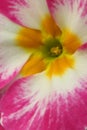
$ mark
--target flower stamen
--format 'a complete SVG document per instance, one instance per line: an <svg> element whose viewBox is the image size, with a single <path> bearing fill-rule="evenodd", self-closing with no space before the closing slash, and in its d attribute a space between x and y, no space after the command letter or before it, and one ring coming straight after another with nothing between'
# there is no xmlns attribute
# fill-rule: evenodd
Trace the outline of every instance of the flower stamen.
<svg viewBox="0 0 87 130"><path fill-rule="evenodd" d="M58 47L54 47L50 49L50 52L52 56L57 56L61 54L62 50L63 49L61 49L57 46Z"/></svg>

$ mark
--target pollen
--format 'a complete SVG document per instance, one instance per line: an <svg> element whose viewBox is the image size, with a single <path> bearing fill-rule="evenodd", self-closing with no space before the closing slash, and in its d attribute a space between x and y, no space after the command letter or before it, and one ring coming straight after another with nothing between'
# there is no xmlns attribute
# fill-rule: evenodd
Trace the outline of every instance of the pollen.
<svg viewBox="0 0 87 130"><path fill-rule="evenodd" d="M61 54L62 51L58 46L56 47L51 48L50 52L52 55L59 56L57 55Z"/></svg>

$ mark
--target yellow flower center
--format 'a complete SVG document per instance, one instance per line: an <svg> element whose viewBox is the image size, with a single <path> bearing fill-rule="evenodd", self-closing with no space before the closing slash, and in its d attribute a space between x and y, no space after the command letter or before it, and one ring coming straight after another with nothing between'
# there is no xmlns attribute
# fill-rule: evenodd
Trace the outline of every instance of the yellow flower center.
<svg viewBox="0 0 87 130"><path fill-rule="evenodd" d="M54 75L61 76L65 73L68 68L73 68L74 66L74 60L72 56L73 53L80 47L81 43L78 37L74 34L68 29L60 30L60 29L56 24L52 17L47 15L42 21L41 24L41 30L36 30L28 28L22 28L19 32L17 38L16 36L17 42L17 44L22 47L25 51L31 51L32 53L31 57L29 59L23 67L21 71L21 74L24 76L28 76L39 73L45 70L46 71L46 75L51 78Z"/></svg>
<svg viewBox="0 0 87 130"><path fill-rule="evenodd" d="M49 37L51 38L46 39L44 42L43 46L41 46L41 50L43 57L45 57L47 60L48 58L51 59L55 58L61 55L63 51L63 49L62 45L57 38Z"/></svg>

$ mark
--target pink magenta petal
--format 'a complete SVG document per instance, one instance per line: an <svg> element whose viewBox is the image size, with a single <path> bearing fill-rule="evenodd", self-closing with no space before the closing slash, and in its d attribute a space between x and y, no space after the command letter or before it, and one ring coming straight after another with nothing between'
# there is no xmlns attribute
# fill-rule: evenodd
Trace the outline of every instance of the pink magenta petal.
<svg viewBox="0 0 87 130"><path fill-rule="evenodd" d="M50 11L59 27L63 30L68 28L69 29L74 33L78 35L82 42L83 43L87 42L87 0L47 0L48 6Z"/></svg>
<svg viewBox="0 0 87 130"><path fill-rule="evenodd" d="M40 90L37 89L38 87L35 81L35 85L34 82L35 78L33 77L29 77L31 78L20 79L15 82L8 91L2 99L0 103L1 118L3 126L5 127L5 130L85 130L85 129L87 126L87 81L85 80L81 80L79 81L80 85L80 89L77 85L76 87L73 91L69 92L68 91L66 95L55 91L49 91L47 95L46 92L46 90L42 92L42 95L40 91ZM39 89L40 88L42 87L44 87L40 85ZM44 93L45 96L43 96L43 93ZM43 84L45 85L43 80ZM32 85L33 83L33 87Z"/></svg>
<svg viewBox="0 0 87 130"><path fill-rule="evenodd" d="M74 57L76 61L75 70L73 69L68 71L64 76L60 78L58 77L53 77L50 81L44 73L39 74L28 78L23 78L17 79L13 85L11 85L11 86L1 99L0 104L1 120L3 127L4 125L5 130L86 130L87 126L87 74L87 69L85 69L87 65L87 61L85 60L87 56L87 48L86 44L78 50L74 55Z"/></svg>
<svg viewBox="0 0 87 130"><path fill-rule="evenodd" d="M2 97L5 92L6 92L7 88L6 87L0 90L0 101Z"/></svg>
<svg viewBox="0 0 87 130"><path fill-rule="evenodd" d="M33 1L29 0L3 0L5 1L0 0L0 6L1 12L5 14L8 17L15 22L16 22L25 26L38 29L40 26L41 19L46 15L49 14L48 8L47 5L46 0L31 0Z"/></svg>
<svg viewBox="0 0 87 130"><path fill-rule="evenodd" d="M0 126L0 130L5 130L1 125Z"/></svg>
<svg viewBox="0 0 87 130"><path fill-rule="evenodd" d="M4 73L1 74L0 79L0 89L4 87L14 78L15 78L19 71L18 71L13 74L11 75L13 76L8 76L7 79L3 79L1 78L3 74Z"/></svg>

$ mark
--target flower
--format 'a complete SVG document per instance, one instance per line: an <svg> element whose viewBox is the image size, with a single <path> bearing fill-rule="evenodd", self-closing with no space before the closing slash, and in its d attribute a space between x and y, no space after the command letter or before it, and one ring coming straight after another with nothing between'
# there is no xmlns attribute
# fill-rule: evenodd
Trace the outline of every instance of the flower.
<svg viewBox="0 0 87 130"><path fill-rule="evenodd" d="M0 102L1 123L5 130L85 130L87 127L87 70L86 68L87 64L87 15L87 0L38 0L0 0L0 63L0 88L4 88L6 86L8 88L1 99Z"/></svg>
<svg viewBox="0 0 87 130"><path fill-rule="evenodd" d="M2 126L0 124L0 130L4 130Z"/></svg>

